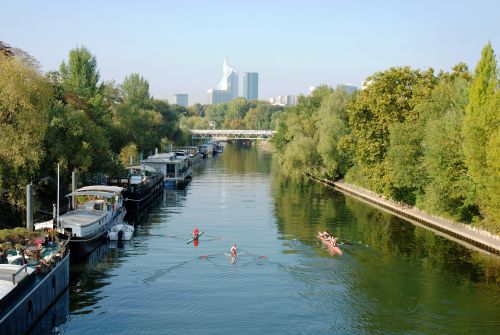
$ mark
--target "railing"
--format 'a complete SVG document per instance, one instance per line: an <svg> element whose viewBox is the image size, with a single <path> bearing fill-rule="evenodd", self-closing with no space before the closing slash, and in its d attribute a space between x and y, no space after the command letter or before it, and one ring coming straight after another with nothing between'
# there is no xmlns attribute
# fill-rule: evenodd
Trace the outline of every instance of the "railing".
<svg viewBox="0 0 500 335"><path fill-rule="evenodd" d="M26 264L22 266L19 270L12 274L12 279L13 285L16 285L16 276L22 272L24 270L27 274L27 266Z"/></svg>
<svg viewBox="0 0 500 335"><path fill-rule="evenodd" d="M204 139L227 140L236 140L240 139L242 140L246 140L267 139L272 137L276 131L270 130L234 130L214 129L202 130L198 129L194 129L190 131L194 139L195 138Z"/></svg>

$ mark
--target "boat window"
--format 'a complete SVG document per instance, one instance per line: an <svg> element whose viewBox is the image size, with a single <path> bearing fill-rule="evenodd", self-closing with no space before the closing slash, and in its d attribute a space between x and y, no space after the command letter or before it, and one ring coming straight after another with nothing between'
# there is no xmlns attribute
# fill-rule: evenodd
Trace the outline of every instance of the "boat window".
<svg viewBox="0 0 500 335"><path fill-rule="evenodd" d="M175 164L168 164L166 165L167 171L167 173L175 173Z"/></svg>

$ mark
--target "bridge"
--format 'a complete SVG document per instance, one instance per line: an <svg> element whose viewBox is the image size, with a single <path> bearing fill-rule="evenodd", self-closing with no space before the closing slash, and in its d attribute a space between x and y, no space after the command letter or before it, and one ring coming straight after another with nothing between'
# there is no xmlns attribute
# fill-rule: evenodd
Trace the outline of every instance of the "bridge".
<svg viewBox="0 0 500 335"><path fill-rule="evenodd" d="M250 140L267 139L271 138L276 131L270 130L235 130L213 129L192 129L191 132L193 139L211 139L219 141L242 140Z"/></svg>

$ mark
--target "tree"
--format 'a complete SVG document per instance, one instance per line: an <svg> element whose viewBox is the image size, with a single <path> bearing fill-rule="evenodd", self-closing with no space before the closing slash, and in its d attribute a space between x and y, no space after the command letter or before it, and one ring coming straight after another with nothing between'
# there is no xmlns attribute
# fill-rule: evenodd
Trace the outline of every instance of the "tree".
<svg viewBox="0 0 500 335"><path fill-rule="evenodd" d="M77 48L70 50L68 64L64 60L60 66L60 72L63 86L66 91L73 92L84 99L88 100L94 97L98 92L98 83L100 76L97 66L97 62L95 56L93 56L87 48L83 47Z"/></svg>
<svg viewBox="0 0 500 335"><path fill-rule="evenodd" d="M500 150L498 146L500 121L500 101L499 80L495 55L490 42L482 49L482 56L475 70L470 90L469 101L464 119L463 130L463 146L465 158L469 173L476 186L478 202L486 221L492 222L499 229L500 210L498 203L500 188L500 169L497 158L500 154Z"/></svg>
<svg viewBox="0 0 500 335"><path fill-rule="evenodd" d="M317 149L323 161L322 176L328 178L337 179L345 175L351 163L349 154L343 145L346 140L346 136L351 132L348 125L347 105L352 101L353 96L342 89L336 89L324 100L318 112L318 142Z"/></svg>
<svg viewBox="0 0 500 335"><path fill-rule="evenodd" d="M349 109L349 124L352 130L351 139L353 150L353 160L357 166L356 171L360 172L368 183L367 187L374 191L390 197L395 197L400 193L389 177L389 164L386 160L387 151L390 145L390 126L396 123L402 123L406 120L416 120L419 116L418 111L413 109L417 104L427 98L437 80L434 76L432 68L424 72L413 70L408 67L392 68L383 72L379 72L368 78L369 86L358 94L356 99Z"/></svg>
<svg viewBox="0 0 500 335"><path fill-rule="evenodd" d="M139 154L137 148L137 146L133 143L129 143L121 149L120 154L120 160L124 167L131 165L137 164L139 161ZM131 161L132 158L132 163Z"/></svg>
<svg viewBox="0 0 500 335"><path fill-rule="evenodd" d="M149 91L149 82L137 73L132 73L124 79L122 86L122 92L124 101L130 105L135 108L144 108L148 107L151 99Z"/></svg>
<svg viewBox="0 0 500 335"><path fill-rule="evenodd" d="M50 98L52 93L49 83L36 70L25 65L18 58L7 56L0 52L0 194L1 198L3 192L9 202L15 206L23 207L25 196L24 188L30 181L35 181L38 169L44 157L43 141L47 127Z"/></svg>

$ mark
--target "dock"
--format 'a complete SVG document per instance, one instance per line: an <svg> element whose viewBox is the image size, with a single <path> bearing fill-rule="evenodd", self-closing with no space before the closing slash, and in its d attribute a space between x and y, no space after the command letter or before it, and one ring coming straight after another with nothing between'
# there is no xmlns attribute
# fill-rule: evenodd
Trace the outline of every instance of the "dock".
<svg viewBox="0 0 500 335"><path fill-rule="evenodd" d="M325 179L312 178L343 193L350 195L406 220L414 224L430 230L437 234L461 244L469 248L488 253L500 256L500 236L492 234L486 231L461 223L454 222L441 217L431 215L416 208L384 198L371 191L340 181L335 182Z"/></svg>

